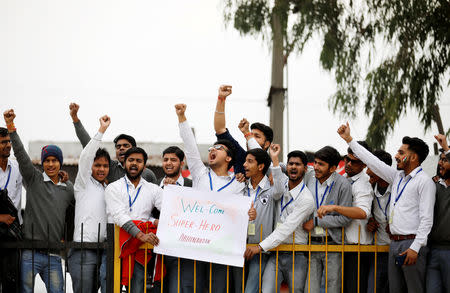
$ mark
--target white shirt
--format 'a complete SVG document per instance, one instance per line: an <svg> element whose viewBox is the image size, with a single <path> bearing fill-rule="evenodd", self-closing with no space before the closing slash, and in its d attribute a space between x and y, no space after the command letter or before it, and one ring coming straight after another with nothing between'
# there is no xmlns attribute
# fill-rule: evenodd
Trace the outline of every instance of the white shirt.
<svg viewBox="0 0 450 293"><path fill-rule="evenodd" d="M347 243L352 244L358 244L358 234L359 226L361 226L360 237L360 244L371 244L373 240L373 234L367 231L366 226L371 213L371 208L372 204L373 196L372 188L369 182L369 179L364 170L359 173L349 178L351 181L352 187L352 191L353 199L352 206L360 208L366 213L366 219L353 219L350 223L345 229L345 239ZM347 174L344 175L347 177Z"/></svg>
<svg viewBox="0 0 450 293"><path fill-rule="evenodd" d="M258 191L258 197L263 188L264 188L266 184L268 179L267 176L264 176L257 185L254 189L250 179L248 184L249 195L248 193L244 191L244 196L249 196L250 193L250 197L253 203L254 202ZM258 188L259 189L259 193L258 190Z"/></svg>
<svg viewBox="0 0 450 293"><path fill-rule="evenodd" d="M80 156L77 176L74 185L74 194L76 202L75 207L75 218L74 241L81 242L81 229L83 224L83 242L103 242L106 238L106 229L107 219L105 197L105 192L106 184L102 184L92 177L92 167L96 152L100 146L103 133L98 132L90 141L83 150ZM97 232L100 224L100 233Z"/></svg>
<svg viewBox="0 0 450 293"><path fill-rule="evenodd" d="M384 163L363 147L358 144L354 139L349 144L349 145L358 158L362 161L376 174L387 182L392 184L392 197L390 205L390 232L394 235L403 235L416 234L415 238L410 248L417 252L427 244L427 237L432 229L436 188L435 184L429 176L423 171L421 165L413 170L406 177L403 170L399 171ZM396 199L404 187L403 193L396 203Z"/></svg>
<svg viewBox="0 0 450 293"><path fill-rule="evenodd" d="M298 185L289 191L287 187L283 197L283 212L281 212L282 205L281 200L278 200L276 206L276 221L278 223L274 231L265 239L259 244L264 251L267 251L283 243L288 244L292 244L293 238L293 232L295 232L295 244L307 244L308 238L308 233L304 230L302 225L310 217L314 210L314 198L303 180ZM288 178L283 174L287 183Z"/></svg>
<svg viewBox="0 0 450 293"><path fill-rule="evenodd" d="M187 162L192 178L193 188L210 191L221 191L238 195L242 195L245 185L244 183L241 183L236 180L233 172L228 172L228 176L217 176L214 171L204 165L201 159L193 133L187 121L185 121L179 124L180 135L184 143L184 150Z"/></svg>
<svg viewBox="0 0 450 293"><path fill-rule="evenodd" d="M377 185L375 185L374 191L373 210L373 215L375 219L380 225L377 231L377 245L390 245L390 239L388 234L386 231L386 227L388 223L388 218L390 214L390 202L392 199L391 189L392 185L389 185L383 195L378 191Z"/></svg>
<svg viewBox="0 0 450 293"><path fill-rule="evenodd" d="M184 179L182 175L180 174L175 184L180 186L184 186ZM164 177L161 181L159 185L161 187L165 186L164 185L164 180L166 177L165 175Z"/></svg>
<svg viewBox="0 0 450 293"><path fill-rule="evenodd" d="M107 186L105 193L106 206L107 208L108 222L116 224L121 227L126 223L133 220L148 221L151 219L151 212L154 206L159 210L161 209L162 198L163 190L157 185L148 182L141 177L136 189L126 175ZM132 204L130 208L130 200Z"/></svg>
<svg viewBox="0 0 450 293"><path fill-rule="evenodd" d="M2 191L5 187L8 191L8 196L11 200L16 208L18 212L18 217L21 224L23 223L21 212L22 183L22 177L20 173L19 168L17 161L8 158L7 165L5 171L0 167L0 188ZM7 184L8 178L9 175L9 181Z"/></svg>
<svg viewBox="0 0 450 293"><path fill-rule="evenodd" d="M61 186L67 186L66 183L62 182L59 177L58 179L58 183L55 184L48 175L44 172L42 173L44 182L47 182L48 181L54 184L54 185Z"/></svg>

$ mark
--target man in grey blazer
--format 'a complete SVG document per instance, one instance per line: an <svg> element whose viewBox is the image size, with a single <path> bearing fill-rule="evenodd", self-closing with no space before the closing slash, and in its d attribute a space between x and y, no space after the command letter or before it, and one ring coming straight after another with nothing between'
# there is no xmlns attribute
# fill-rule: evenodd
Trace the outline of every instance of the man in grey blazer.
<svg viewBox="0 0 450 293"><path fill-rule="evenodd" d="M342 236L341 229L349 224L351 219L334 212L328 214L319 219L317 212L321 205L329 205L352 206L352 198L351 185L348 180L336 172L341 157L337 150L330 146L325 146L314 154L314 171L310 168L305 176L307 186L313 195L315 202L315 209L313 218L303 224L303 229L311 233L311 244L325 244L326 240L329 245L337 244L341 244L342 240ZM337 252L328 252L327 261L325 252L311 253L311 270L310 293L319 293L321 285L322 276L327 264L327 286L328 292L341 292L341 253Z"/></svg>

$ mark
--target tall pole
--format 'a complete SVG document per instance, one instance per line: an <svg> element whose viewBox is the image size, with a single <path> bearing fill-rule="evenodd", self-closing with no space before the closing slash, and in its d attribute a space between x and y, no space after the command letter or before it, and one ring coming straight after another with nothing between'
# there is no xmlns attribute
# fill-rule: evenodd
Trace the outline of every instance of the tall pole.
<svg viewBox="0 0 450 293"><path fill-rule="evenodd" d="M275 0L275 5L273 9L272 20L272 36L273 40L272 57L271 95L270 98L270 126L272 127L274 134L273 142L283 145L283 138L284 102L283 78L284 60L283 24L282 18L285 17L283 14L284 9L281 8L282 4L287 0ZM280 160L284 159L284 149L280 153Z"/></svg>

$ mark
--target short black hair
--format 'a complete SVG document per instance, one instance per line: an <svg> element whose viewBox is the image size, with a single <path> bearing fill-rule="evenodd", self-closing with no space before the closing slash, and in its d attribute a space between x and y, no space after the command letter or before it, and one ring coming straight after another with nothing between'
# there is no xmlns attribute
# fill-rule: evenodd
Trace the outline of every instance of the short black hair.
<svg viewBox="0 0 450 293"><path fill-rule="evenodd" d="M385 163L390 166L392 165L392 158L390 154L385 151L381 149L377 149L373 151L373 155L374 155L379 159Z"/></svg>
<svg viewBox="0 0 450 293"><path fill-rule="evenodd" d="M1 127L0 128L0 137L4 137L9 136L9 132L8 132L7 128Z"/></svg>
<svg viewBox="0 0 450 293"><path fill-rule="evenodd" d="M124 156L124 162L126 162L127 158L132 154L139 153L137 154L142 154L144 157L144 165L146 164L148 157L148 156L144 149L143 149L139 147L132 147L125 152Z"/></svg>
<svg viewBox="0 0 450 293"><path fill-rule="evenodd" d="M253 155L258 165L260 164L264 164L264 169L263 167L262 174L264 175L266 174L268 169L269 169L271 163L271 159L267 152L262 149L258 148L256 148L254 149L249 150L246 152L246 156L249 155Z"/></svg>
<svg viewBox="0 0 450 293"><path fill-rule="evenodd" d="M300 158L303 164L304 164L306 167L308 162L307 157L305 153L299 150L295 150L288 153L287 158L288 156L288 163L290 158L295 157Z"/></svg>
<svg viewBox="0 0 450 293"><path fill-rule="evenodd" d="M269 141L271 144L273 140L273 131L270 127L258 122L255 123L251 124L250 128L253 130L254 129L260 130L264 135L267 141Z"/></svg>
<svg viewBox="0 0 450 293"><path fill-rule="evenodd" d="M357 141L357 143L364 147L366 149L370 152L372 152L372 148L365 142L367 141ZM353 150L349 147L348 146L347 153L353 155L354 155L354 154Z"/></svg>
<svg viewBox="0 0 450 293"><path fill-rule="evenodd" d="M127 140L132 146L132 147L136 147L137 146L136 141L132 136L125 134L119 134L113 141L115 145L117 144L118 140L123 139Z"/></svg>
<svg viewBox="0 0 450 293"><path fill-rule="evenodd" d="M228 169L229 169L233 166L235 161L236 151L234 145L229 140L223 139L219 139L212 145L222 145L226 146L227 150L226 149L227 155L231 157L231 161L228 164Z"/></svg>
<svg viewBox="0 0 450 293"><path fill-rule="evenodd" d="M429 148L427 144L422 140L416 137L412 137L406 136L402 138L402 143L408 145L408 150L412 151L418 155L420 164L425 160L429 153Z"/></svg>
<svg viewBox="0 0 450 293"><path fill-rule="evenodd" d="M326 162L327 163L331 166L338 166L341 159L341 157L338 151L334 148L330 146L326 146L318 150L314 155L314 157Z"/></svg>
<svg viewBox="0 0 450 293"><path fill-rule="evenodd" d="M168 146L163 152L163 157L166 154L174 154L179 158L180 162L184 160L185 155L183 151L177 146Z"/></svg>
<svg viewBox="0 0 450 293"><path fill-rule="evenodd" d="M94 161L100 158L102 158L102 157L107 159L109 165L111 162L110 156L108 152L105 148L99 148L96 152L94 159Z"/></svg>

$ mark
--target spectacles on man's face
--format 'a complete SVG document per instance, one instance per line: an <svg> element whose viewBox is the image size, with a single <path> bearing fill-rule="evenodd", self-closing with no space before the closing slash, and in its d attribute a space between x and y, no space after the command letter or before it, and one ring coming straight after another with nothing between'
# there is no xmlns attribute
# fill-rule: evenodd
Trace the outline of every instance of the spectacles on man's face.
<svg viewBox="0 0 450 293"><path fill-rule="evenodd" d="M348 163L349 162L351 162L353 164L358 164L362 163L361 160L357 159L352 159L348 156L344 156L344 161Z"/></svg>
<svg viewBox="0 0 450 293"><path fill-rule="evenodd" d="M11 143L11 140L0 140L0 144L2 145L6 145Z"/></svg>
<svg viewBox="0 0 450 293"><path fill-rule="evenodd" d="M122 147L127 148L131 148L131 144L127 143L123 143L125 144L116 144L115 147L117 149L121 149Z"/></svg>
<svg viewBox="0 0 450 293"><path fill-rule="evenodd" d="M215 145L208 148L209 153L210 152L214 149L217 150L222 150L227 151L225 147L222 145Z"/></svg>

